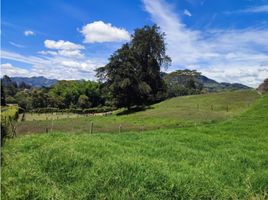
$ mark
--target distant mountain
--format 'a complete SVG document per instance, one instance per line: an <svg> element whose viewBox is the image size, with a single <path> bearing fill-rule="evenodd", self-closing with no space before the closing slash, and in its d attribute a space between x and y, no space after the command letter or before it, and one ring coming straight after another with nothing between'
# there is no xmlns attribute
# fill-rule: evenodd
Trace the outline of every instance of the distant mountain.
<svg viewBox="0 0 268 200"><path fill-rule="evenodd" d="M208 90L209 92L225 90L234 90L245 89L249 89L251 88L247 86L239 83L228 83L224 82L220 83L212 79L207 78L206 76L201 75L195 78L195 80L196 80L203 84L203 88Z"/></svg>
<svg viewBox="0 0 268 200"><path fill-rule="evenodd" d="M12 81L17 83L17 85L21 84L23 82L32 87L40 88L41 87L49 87L57 83L59 81L56 79L50 79L46 78L43 76L40 76L36 77L11 77L11 79Z"/></svg>
<svg viewBox="0 0 268 200"><path fill-rule="evenodd" d="M194 80L195 84L198 85L203 85L203 90L207 90L209 92L219 91L226 90L234 90L245 89L249 89L251 88L247 86L239 83L228 83L224 82L220 83L203 75L195 70L178 70L173 72L166 74L168 73L163 73L161 74L167 84L172 84L185 85L190 79Z"/></svg>

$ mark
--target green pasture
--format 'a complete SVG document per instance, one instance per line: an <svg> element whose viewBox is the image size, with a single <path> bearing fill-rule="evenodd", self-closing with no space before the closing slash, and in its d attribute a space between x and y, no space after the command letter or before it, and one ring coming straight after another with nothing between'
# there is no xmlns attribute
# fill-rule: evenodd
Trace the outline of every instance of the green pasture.
<svg viewBox="0 0 268 200"><path fill-rule="evenodd" d="M131 132L120 134L90 134L86 131L82 134L70 134L63 132L55 132L47 134L33 134L23 136L7 141L3 149L2 182L2 199L127 199L252 199L268 199L268 193L268 95L258 98L255 103L256 95L252 92L246 94L248 99L236 96L232 98L236 103L231 104L228 95L221 95L222 99L215 94L216 101L211 100L218 112L223 113L226 120L210 124L204 124L199 126L180 128L170 128L141 132ZM147 111L153 113L158 109L160 113L166 116L166 111L173 111L171 101L181 102L177 106L197 104L194 98L199 98L200 109L209 113L209 96L205 95L173 99L156 105L154 109L127 116L120 116L121 120L132 119L138 120L137 116L145 116ZM231 110L227 113L224 108L225 103L230 103ZM250 98L250 108L243 104ZM166 104L171 106L165 109L160 107ZM202 119L196 114L193 119ZM244 110L243 114L236 115ZM184 104L182 99L187 100ZM215 102L225 102L220 104ZM74 121L74 125L78 122Z"/></svg>
<svg viewBox="0 0 268 200"><path fill-rule="evenodd" d="M139 132L164 128L170 128L196 126L221 121L237 115L247 110L251 105L259 96L255 90L247 90L245 91L234 91L188 96L174 98L155 104L143 111L126 114L122 114L122 109L113 113L115 114L104 116L87 116L72 114L57 115L53 114L26 114L26 121L18 124L17 130L18 134L37 133L44 133L46 129L63 132L73 132L78 133L89 132L93 121L93 132L97 133L101 132L118 133L120 128L121 132L134 131L139 131Z"/></svg>

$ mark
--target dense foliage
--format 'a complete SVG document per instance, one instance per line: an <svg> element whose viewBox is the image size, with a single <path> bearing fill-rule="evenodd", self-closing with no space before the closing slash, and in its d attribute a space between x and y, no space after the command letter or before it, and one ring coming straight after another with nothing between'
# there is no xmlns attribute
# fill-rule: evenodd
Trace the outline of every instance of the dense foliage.
<svg viewBox="0 0 268 200"><path fill-rule="evenodd" d="M18 119L19 115L19 110L17 106L1 106L1 145L3 145L4 140L6 137L10 137L14 134L14 130L13 128L14 122Z"/></svg>
<svg viewBox="0 0 268 200"><path fill-rule="evenodd" d="M160 71L161 67L166 66L170 63L170 59L166 54L164 38L164 33L161 33L159 27L155 26L146 26L140 29L136 29L130 42L125 44L110 57L109 62L106 66L97 69L97 75L100 80L104 82L104 85L111 94L115 105L118 107L126 107L129 109L133 106L138 106L158 101L164 99L166 90L165 85L160 75Z"/></svg>
<svg viewBox="0 0 268 200"><path fill-rule="evenodd" d="M3 94L6 94L6 102L10 104L18 104L22 108L28 111L33 110L39 108L52 108L67 109L71 108L74 109L78 108L85 109L99 106L103 106L105 104L105 100L102 96L101 87L99 83L92 81L83 81L85 80L77 81L60 81L50 88L30 88L24 84L17 85L16 83L11 81L11 80L8 76L4 76L2 80Z"/></svg>

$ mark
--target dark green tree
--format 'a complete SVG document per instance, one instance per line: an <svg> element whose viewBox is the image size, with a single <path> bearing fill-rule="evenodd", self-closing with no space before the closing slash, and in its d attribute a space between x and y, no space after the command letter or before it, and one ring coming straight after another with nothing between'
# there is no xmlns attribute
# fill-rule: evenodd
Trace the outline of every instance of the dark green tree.
<svg viewBox="0 0 268 200"><path fill-rule="evenodd" d="M78 99L77 106L83 109L85 109L91 107L92 104L89 99L88 96L87 96L83 94L84 95L80 95Z"/></svg>
<svg viewBox="0 0 268 200"><path fill-rule="evenodd" d="M125 44L110 57L109 62L106 66L97 69L97 76L101 82L103 82L107 89L108 92L109 90L117 107L126 107L129 109L133 106L138 106L154 102L160 100L165 92L165 86L160 74L161 67L167 67L171 61L171 60L166 54L164 39L164 35L156 25L152 26L146 26L141 29L136 29L133 35L130 43Z"/></svg>
<svg viewBox="0 0 268 200"><path fill-rule="evenodd" d="M2 80L2 84L4 88L5 95L8 96L14 96L17 92L17 86L16 82L13 82L10 77L9 77L6 75L4 75L2 79L0 80Z"/></svg>
<svg viewBox="0 0 268 200"><path fill-rule="evenodd" d="M126 107L129 109L135 105L141 105L146 96L150 93L151 89L147 83L140 80L140 73L138 68L138 64L129 45L130 44L124 44L121 48L116 51L110 58L110 62L104 67L97 69L97 76L102 80L107 81L104 83L108 89L111 93L114 100L115 105L119 107Z"/></svg>
<svg viewBox="0 0 268 200"><path fill-rule="evenodd" d="M166 48L164 38L165 40L165 34L160 31L160 27L155 25L151 26L145 26L140 29L136 29L132 37L131 46L134 52L135 58L138 62L140 80L144 81L150 86L151 90L150 94L147 100L150 103L161 100L165 97L160 94L164 94L166 89L165 84L162 78L160 73L161 67L167 68L171 62L171 58L166 55Z"/></svg>
<svg viewBox="0 0 268 200"><path fill-rule="evenodd" d="M2 80L1 81L1 106L6 106L6 102L5 95L3 87Z"/></svg>
<svg viewBox="0 0 268 200"><path fill-rule="evenodd" d="M28 92L20 91L16 93L15 97L17 104L18 102L19 107L23 108L23 109L28 111L29 110L32 108L32 100L30 94Z"/></svg>

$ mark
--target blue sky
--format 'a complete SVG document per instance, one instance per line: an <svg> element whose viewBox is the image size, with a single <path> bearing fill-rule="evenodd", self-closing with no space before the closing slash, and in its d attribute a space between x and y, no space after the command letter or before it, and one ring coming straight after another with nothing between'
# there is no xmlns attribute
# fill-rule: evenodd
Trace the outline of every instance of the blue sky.
<svg viewBox="0 0 268 200"><path fill-rule="evenodd" d="M178 69L197 69L207 76L221 82L239 82L254 87L268 77L268 0L139 0L128 1L124 0L45 0L2 0L1 11L1 43L1 75L7 74L11 76L45 76L49 78L66 79L95 79L94 69L107 63L109 56L124 43L130 40L133 29L157 23L166 34L167 52L172 59L172 64L169 68L168 72Z"/></svg>

